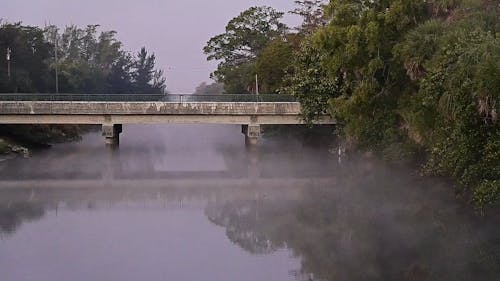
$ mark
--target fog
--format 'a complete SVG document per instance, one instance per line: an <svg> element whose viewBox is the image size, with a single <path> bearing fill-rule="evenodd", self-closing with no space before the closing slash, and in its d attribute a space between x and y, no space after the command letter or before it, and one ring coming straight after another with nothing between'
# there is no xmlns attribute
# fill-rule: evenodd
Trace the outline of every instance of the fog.
<svg viewBox="0 0 500 281"><path fill-rule="evenodd" d="M208 75L216 69L216 63L207 61L202 49L207 41L212 37L223 32L228 21L249 7L259 5L269 5L280 11L286 12L294 8L294 1L270 0L251 1L247 0L215 0L211 1L189 0L182 1L168 0L144 0L140 1L128 0L73 0L69 1L59 0L0 0L0 18L10 22L22 22L30 25L43 26L47 24L54 24L60 27L71 25L85 26L91 24L100 24L103 30L114 30L118 32L117 38L124 43L124 48L129 51L138 52L143 45L150 51L155 53L157 58L157 66L165 71L168 90L173 93L192 93L197 85L204 81L211 82ZM291 26L298 25L299 19L288 14L284 21Z"/></svg>
<svg viewBox="0 0 500 281"><path fill-rule="evenodd" d="M339 164L336 156L331 153L335 140L312 144L289 136L275 136L269 130L256 149L246 149L240 126L169 125L165 126L125 126L119 149L108 149L98 131L85 135L81 142L56 145L50 149L38 151L29 159L17 159L0 163L0 271L4 280L61 280L396 280L495 280L500 271L498 260L500 236L495 218L478 219L468 205L455 198L450 185L438 180L422 179L412 170L352 156Z"/></svg>

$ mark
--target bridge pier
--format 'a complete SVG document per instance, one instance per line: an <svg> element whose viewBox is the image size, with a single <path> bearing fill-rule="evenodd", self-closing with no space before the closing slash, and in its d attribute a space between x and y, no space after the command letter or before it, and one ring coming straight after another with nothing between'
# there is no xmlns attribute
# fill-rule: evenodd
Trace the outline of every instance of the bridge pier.
<svg viewBox="0 0 500 281"><path fill-rule="evenodd" d="M122 125L120 124L103 124L102 127L102 136L106 137L105 138L105 141L107 146L118 146L119 144L119 136L121 132L122 134Z"/></svg>
<svg viewBox="0 0 500 281"><path fill-rule="evenodd" d="M260 125L252 124L250 125L242 125L242 132L245 136L245 144L250 147L258 144L258 141L261 135L261 130Z"/></svg>

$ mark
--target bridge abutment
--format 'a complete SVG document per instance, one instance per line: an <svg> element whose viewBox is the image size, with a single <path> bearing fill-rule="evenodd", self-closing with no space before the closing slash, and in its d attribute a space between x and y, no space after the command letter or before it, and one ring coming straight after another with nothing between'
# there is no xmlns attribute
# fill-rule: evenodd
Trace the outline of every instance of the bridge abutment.
<svg viewBox="0 0 500 281"><path fill-rule="evenodd" d="M260 125L252 124L250 125L242 125L242 132L245 136L245 142L246 146L254 146L258 144L259 139L261 135L261 129Z"/></svg>
<svg viewBox="0 0 500 281"><path fill-rule="evenodd" d="M102 134L105 138L105 142L107 146L118 146L119 144L119 136L123 129L121 124L103 124L102 127Z"/></svg>

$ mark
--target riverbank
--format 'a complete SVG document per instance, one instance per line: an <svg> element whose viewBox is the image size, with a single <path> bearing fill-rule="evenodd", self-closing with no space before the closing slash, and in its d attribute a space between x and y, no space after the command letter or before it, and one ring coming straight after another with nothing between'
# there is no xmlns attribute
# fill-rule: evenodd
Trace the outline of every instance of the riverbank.
<svg viewBox="0 0 500 281"><path fill-rule="evenodd" d="M29 158L32 154L33 150L48 148L54 144L72 142L81 140L81 136L86 133L96 130L96 126L62 125L0 125L0 162L19 157Z"/></svg>
<svg viewBox="0 0 500 281"><path fill-rule="evenodd" d="M0 138L0 162L1 162L18 157L22 157L27 158L31 155L31 153L30 149L24 146L18 144L10 140L4 138Z"/></svg>

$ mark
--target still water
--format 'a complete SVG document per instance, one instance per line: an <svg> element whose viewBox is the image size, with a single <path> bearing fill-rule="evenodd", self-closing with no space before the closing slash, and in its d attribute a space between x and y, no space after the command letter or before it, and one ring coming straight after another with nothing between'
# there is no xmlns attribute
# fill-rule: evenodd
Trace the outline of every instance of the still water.
<svg viewBox="0 0 500 281"><path fill-rule="evenodd" d="M238 126L173 126L129 126L124 128L120 149L112 150L104 147L102 137L97 133L88 134L78 143L56 145L51 149L35 153L31 159L16 159L0 163L0 281L175 280L259 280L347 280L415 281L426 280L500 280L500 231L497 217L479 218L464 204L459 203L448 185L433 180L423 179L400 167L388 167L375 161L348 160L341 164L324 148L289 139L267 138L254 150L246 150Z"/></svg>

